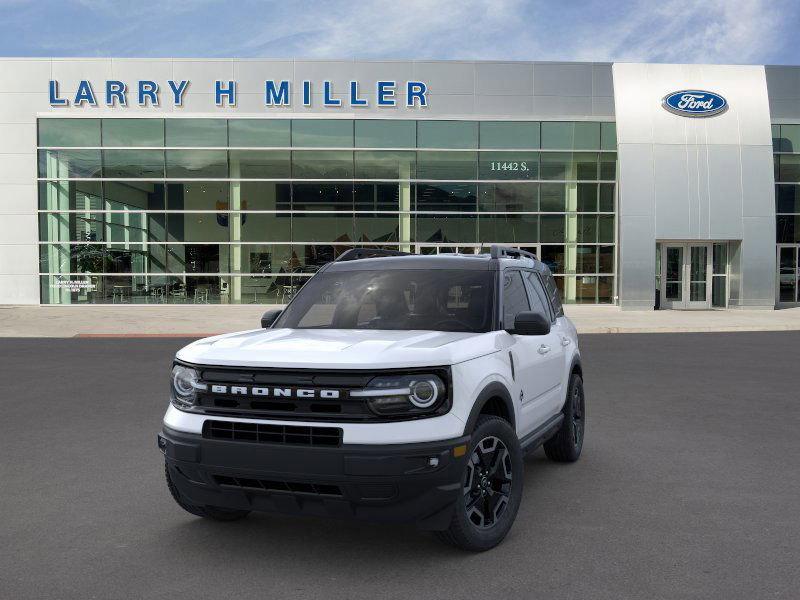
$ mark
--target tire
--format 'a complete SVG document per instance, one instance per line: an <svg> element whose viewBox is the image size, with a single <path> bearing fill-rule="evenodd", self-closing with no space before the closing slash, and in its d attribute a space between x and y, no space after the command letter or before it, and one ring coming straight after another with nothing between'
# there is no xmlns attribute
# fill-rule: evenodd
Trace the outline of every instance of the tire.
<svg viewBox="0 0 800 600"><path fill-rule="evenodd" d="M436 534L442 541L464 550L479 552L491 549L503 540L513 525L521 500L523 488L523 459L519 441L514 430L506 420L492 416L481 416L478 420L470 442L467 462L462 481L464 494L457 500L452 520L448 529ZM488 477L481 476L488 471Z"/></svg>
<svg viewBox="0 0 800 600"><path fill-rule="evenodd" d="M543 444L546 457L556 462L576 462L581 454L585 429L585 402L582 378L576 373L572 373L570 380L567 396L562 412L564 416L561 426L555 435Z"/></svg>
<svg viewBox="0 0 800 600"><path fill-rule="evenodd" d="M250 511L246 510L228 509L210 506L200 506L189 503L181 496L177 488L171 479L168 466L165 463L165 475L168 488L173 498L178 505L186 511L196 516L221 521L233 521L241 519L247 516Z"/></svg>

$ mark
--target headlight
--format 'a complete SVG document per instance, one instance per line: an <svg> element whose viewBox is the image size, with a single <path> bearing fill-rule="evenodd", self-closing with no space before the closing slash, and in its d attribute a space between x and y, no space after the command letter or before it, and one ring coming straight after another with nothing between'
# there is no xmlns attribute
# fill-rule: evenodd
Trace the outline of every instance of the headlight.
<svg viewBox="0 0 800 600"><path fill-rule="evenodd" d="M438 375L421 373L417 374L380 376L372 379L365 389L351 391L350 396L354 398L365 398L370 409L378 415L406 415L411 416L434 412L445 404L448 398L444 381Z"/></svg>
<svg viewBox="0 0 800 600"><path fill-rule="evenodd" d="M198 390L203 390L207 389L207 385L200 382L200 376L198 371L192 368L177 364L173 366L171 374L171 399L173 404L178 408L190 408L196 404L196 395Z"/></svg>

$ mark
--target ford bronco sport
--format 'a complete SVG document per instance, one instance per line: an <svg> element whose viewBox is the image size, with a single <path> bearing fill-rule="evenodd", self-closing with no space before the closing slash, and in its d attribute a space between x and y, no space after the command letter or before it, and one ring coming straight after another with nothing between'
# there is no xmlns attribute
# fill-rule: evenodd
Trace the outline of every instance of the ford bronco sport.
<svg viewBox="0 0 800 600"><path fill-rule="evenodd" d="M177 352L171 375L170 402L157 443L164 454L167 485L178 505L194 515L224 521L242 518L253 510L412 523L461 548L476 551L492 548L506 536L517 514L523 490L523 455L542 445L550 460L569 463L579 458L585 433L584 393L576 330L563 312L553 275L532 253L493 245L490 254L421 256L377 249L352 249L314 275L283 310L265 312L260 329L200 339Z"/></svg>

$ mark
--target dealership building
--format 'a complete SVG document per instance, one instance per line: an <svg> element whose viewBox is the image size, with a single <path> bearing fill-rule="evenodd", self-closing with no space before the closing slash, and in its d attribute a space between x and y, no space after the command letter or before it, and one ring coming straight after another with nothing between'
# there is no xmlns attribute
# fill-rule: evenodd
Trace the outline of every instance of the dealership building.
<svg viewBox="0 0 800 600"><path fill-rule="evenodd" d="M104 304L285 303L315 271L351 247L380 247L420 253L476 253L497 242L532 251L551 267L566 303L615 304L624 309L767 309L798 304L798 248L800 244L800 67L527 62L180 59L9 59L0 62L0 304Z"/></svg>

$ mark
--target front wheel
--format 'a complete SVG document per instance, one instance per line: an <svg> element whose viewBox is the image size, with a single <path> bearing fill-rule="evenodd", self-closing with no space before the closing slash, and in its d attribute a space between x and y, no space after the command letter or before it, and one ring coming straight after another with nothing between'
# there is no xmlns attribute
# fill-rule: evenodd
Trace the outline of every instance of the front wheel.
<svg viewBox="0 0 800 600"><path fill-rule="evenodd" d="M470 441L470 453L462 480L462 492L456 504L452 520L448 529L437 534L443 541L465 550L474 551L485 551L497 545L504 539L514 522L521 500L523 485L523 464L521 448L515 432L508 422L497 417L484 416L479 419Z"/></svg>
<svg viewBox="0 0 800 600"><path fill-rule="evenodd" d="M584 439L585 421L585 402L582 378L576 373L572 373L570 380L566 401L562 411L564 418L558 432L544 444L544 450L547 457L551 460L558 462L576 462L580 456Z"/></svg>

